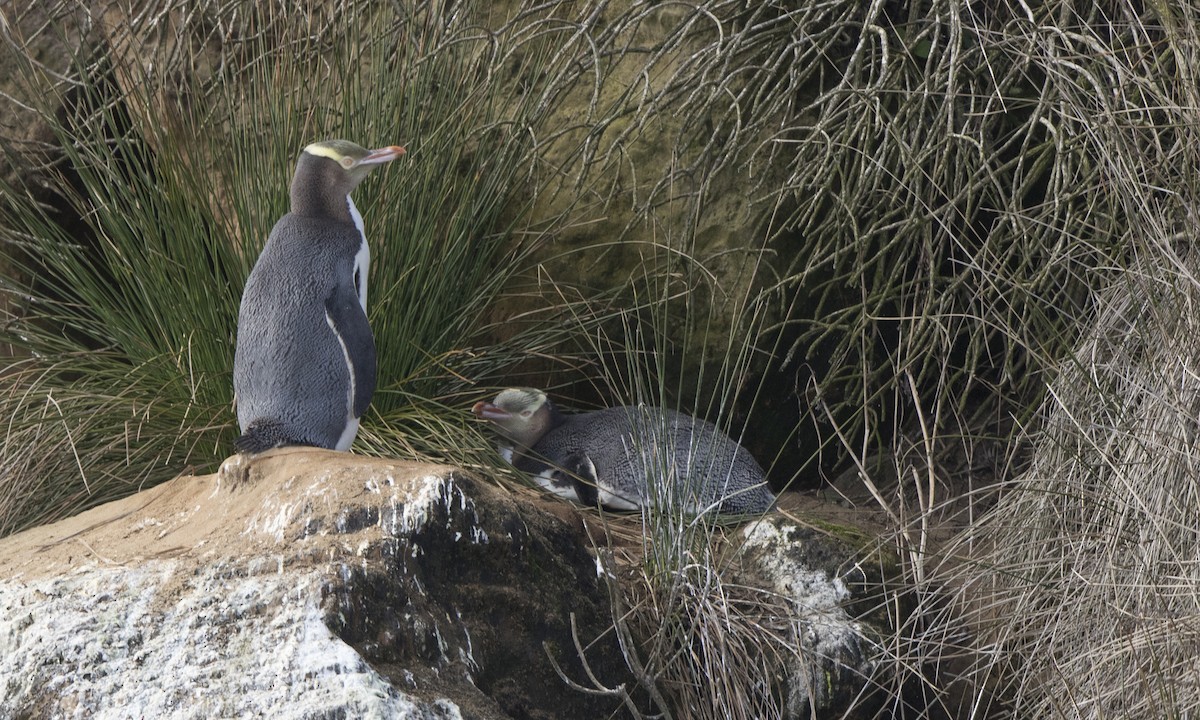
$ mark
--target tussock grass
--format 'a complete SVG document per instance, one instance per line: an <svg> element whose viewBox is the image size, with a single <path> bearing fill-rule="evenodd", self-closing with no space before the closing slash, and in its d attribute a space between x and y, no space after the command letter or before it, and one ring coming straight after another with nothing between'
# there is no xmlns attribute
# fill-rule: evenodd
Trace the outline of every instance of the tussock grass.
<svg viewBox="0 0 1200 720"><path fill-rule="evenodd" d="M1190 249L1151 241L1140 273L1132 271L1100 296L1096 323L1051 386L1030 467L1013 481L995 509L948 548L953 561L935 568L933 583L953 589L926 610L932 621L924 653L945 652L947 637L955 637L962 655L960 672L976 689L973 700L983 710L1009 707L1029 716L1090 717L1186 717L1200 705L1195 688L1197 599L1195 493L1195 427L1200 398L1194 365L1197 350L1193 306L1200 285L1177 269L1195 262Z"/></svg>
<svg viewBox="0 0 1200 720"><path fill-rule="evenodd" d="M1076 146L1079 167L1092 170L1076 188L1095 197L1090 204L1112 209L1078 241L1087 253L1098 247L1097 238L1123 250L1093 274L1106 278L1089 295L1070 353L1056 364L1039 411L1026 425L1031 452L1027 466L1006 485L997 507L950 544L919 594L922 605L912 621L914 657L957 657L937 685L940 692L956 681L969 689L962 699L941 693L939 703L963 717L1184 718L1197 712L1195 631L1197 617L1195 437L1200 400L1196 369L1197 258L1191 238L1198 188L1195 157L1197 106L1190 52L1200 34L1200 14L1190 5L1142 7L1116 2L1083 16L1056 16L1054 24L1017 23L1008 31L1013 43L1023 43L1031 76L1041 80L1045 120L1059 146ZM1057 201L1065 190L1047 187L1047 203Z"/></svg>

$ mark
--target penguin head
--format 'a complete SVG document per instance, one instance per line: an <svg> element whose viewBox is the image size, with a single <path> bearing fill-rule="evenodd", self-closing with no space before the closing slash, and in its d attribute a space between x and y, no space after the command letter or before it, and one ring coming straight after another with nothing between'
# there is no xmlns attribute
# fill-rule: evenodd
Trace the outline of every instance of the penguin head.
<svg viewBox="0 0 1200 720"><path fill-rule="evenodd" d="M349 219L346 200L350 192L377 166L391 161L405 153L405 147L391 146L370 150L346 140L335 139L312 143L305 147L299 157L291 186L292 213L304 215L328 214Z"/></svg>
<svg viewBox="0 0 1200 720"><path fill-rule="evenodd" d="M512 441L519 451L534 447L540 439L559 422L560 417L555 407L543 391L531 388L510 388L500 392L492 402L480 401L474 405L473 412L477 417L488 420L495 424L502 435Z"/></svg>

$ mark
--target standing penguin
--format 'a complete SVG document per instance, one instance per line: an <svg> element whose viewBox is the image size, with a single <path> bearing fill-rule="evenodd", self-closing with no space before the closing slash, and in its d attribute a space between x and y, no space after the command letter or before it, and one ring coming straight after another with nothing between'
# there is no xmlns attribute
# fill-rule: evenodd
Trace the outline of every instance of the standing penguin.
<svg viewBox="0 0 1200 720"><path fill-rule="evenodd" d="M368 251L361 216L348 194L377 166L401 156L406 150L395 145L370 151L346 140L330 140L307 145L300 154L290 188L291 210L276 223L246 283L240 304L234 371L235 400L241 433L235 445L240 452L256 453L288 444L347 450L356 436L360 418L371 401L376 382L375 345L366 314Z"/></svg>
<svg viewBox="0 0 1200 720"><path fill-rule="evenodd" d="M668 409L644 406L623 406L574 415L563 415L542 391L529 388L512 388L502 391L493 402L478 402L472 409L476 416L493 422L512 446L506 458L522 471L532 474L538 483L555 494L590 505L599 504L615 509L635 509L655 503L655 499L673 493L690 511L748 515L768 512L776 500L767 486L764 472L748 451L709 422ZM653 491L649 484L660 477L671 484L667 493Z"/></svg>

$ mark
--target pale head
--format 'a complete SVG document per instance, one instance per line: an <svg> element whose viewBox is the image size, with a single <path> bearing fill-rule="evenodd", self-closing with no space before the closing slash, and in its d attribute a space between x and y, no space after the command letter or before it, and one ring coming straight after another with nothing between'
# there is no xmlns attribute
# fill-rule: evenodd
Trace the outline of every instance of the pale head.
<svg viewBox="0 0 1200 720"><path fill-rule="evenodd" d="M374 169L403 155L406 149L397 145L370 150L347 140L334 139L308 144L300 154L291 186L292 212L301 215L329 215L342 219L349 219L345 197Z"/></svg>
<svg viewBox="0 0 1200 720"><path fill-rule="evenodd" d="M531 388L510 388L500 392L492 402L481 401L475 404L473 411L476 416L488 420L496 425L501 434L513 442L518 451L530 449L552 428L557 416L553 405L544 392Z"/></svg>

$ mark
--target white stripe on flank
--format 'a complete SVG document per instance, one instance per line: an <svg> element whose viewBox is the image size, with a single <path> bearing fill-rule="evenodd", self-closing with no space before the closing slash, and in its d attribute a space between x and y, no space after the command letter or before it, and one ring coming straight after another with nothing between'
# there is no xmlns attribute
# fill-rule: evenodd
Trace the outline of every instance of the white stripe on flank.
<svg viewBox="0 0 1200 720"><path fill-rule="evenodd" d="M354 418L348 420L347 424L340 437L335 447L336 450L344 452L349 450L357 434L360 423L360 419Z"/></svg>
<svg viewBox="0 0 1200 720"><path fill-rule="evenodd" d="M367 306L367 281L370 259L370 251L366 241L363 220L351 197L347 195L348 209L354 224L358 231L361 242L360 247L355 257L355 268L359 280L358 291L360 303L365 315Z"/></svg>
<svg viewBox="0 0 1200 720"><path fill-rule="evenodd" d="M342 350L349 380L346 402L346 424L336 446L336 450L343 451L348 450L356 435L359 425L359 421L354 415L354 401L356 386L356 381L353 364L345 341L335 326L332 318L326 309L325 314L327 323L337 339Z"/></svg>

